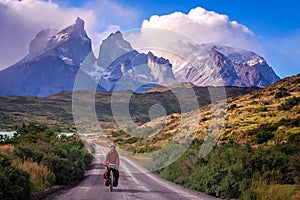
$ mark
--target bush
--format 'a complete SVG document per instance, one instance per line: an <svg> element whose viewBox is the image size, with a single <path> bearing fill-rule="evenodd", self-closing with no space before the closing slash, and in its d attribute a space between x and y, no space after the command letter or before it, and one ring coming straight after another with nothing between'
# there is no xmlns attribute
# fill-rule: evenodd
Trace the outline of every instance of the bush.
<svg viewBox="0 0 300 200"><path fill-rule="evenodd" d="M50 169L55 175L56 180L56 184L61 185L67 185L72 183L75 181L81 180L84 176L84 172L87 167L90 163L93 157L88 152L84 150L84 145L81 140L77 140L73 137L60 137L56 146L51 151L51 152L44 157L42 163Z"/></svg>
<svg viewBox="0 0 300 200"><path fill-rule="evenodd" d="M237 108L237 104L233 103L235 104L232 104L229 106L229 110L235 110L233 109Z"/></svg>
<svg viewBox="0 0 300 200"><path fill-rule="evenodd" d="M292 108L300 103L300 97L294 97L287 99L286 102L282 103L278 108L278 110L284 110L286 111L292 109Z"/></svg>
<svg viewBox="0 0 300 200"><path fill-rule="evenodd" d="M254 192L257 199L264 200L282 200L286 199L295 200L300 198L300 187L295 185L281 185L275 184L269 185L265 183L261 183L256 187L258 188L253 189Z"/></svg>
<svg viewBox="0 0 300 200"><path fill-rule="evenodd" d="M73 179L72 175L71 177L72 171L72 162L66 159L52 154L53 155L47 155L44 159L42 164L46 166L55 174L56 184L61 185L66 185L72 183Z"/></svg>
<svg viewBox="0 0 300 200"><path fill-rule="evenodd" d="M280 88L278 92L275 94L275 98L278 99L285 97L290 96L290 95L286 88Z"/></svg>
<svg viewBox="0 0 300 200"><path fill-rule="evenodd" d="M171 181L208 194L223 198L246 199L260 199L258 192L260 187L258 183L263 182L270 188L277 188L269 185L277 184L279 189L287 188L299 188L299 164L300 146L299 148L300 135L296 136L291 136L287 143L266 148L253 148L249 145L243 146L237 143L231 142L217 146L207 157L200 159L198 156L200 145L192 145L186 152L186 153L173 163L158 171L163 177ZM274 197L279 196L283 199L289 199L289 197L294 197L299 193L291 193L287 191L282 194L277 193ZM269 191L276 191L272 189ZM286 185L292 185L291 187Z"/></svg>
<svg viewBox="0 0 300 200"><path fill-rule="evenodd" d="M131 144L135 143L139 140L141 139L137 137L132 137L128 139L123 142L130 144Z"/></svg>
<svg viewBox="0 0 300 200"><path fill-rule="evenodd" d="M18 136L6 141L7 144L14 144L14 155L18 157L21 162L20 166L24 165L26 162L31 161L32 163L24 168L31 172L32 179L36 183L35 188L40 189L44 188L48 184L68 185L83 178L85 170L92 160L92 155L87 152L82 141L73 136L69 137L65 136L57 137L55 133L47 127L31 124L29 125L22 125L18 131ZM29 167L34 164L40 167L41 171L37 172ZM42 173L44 176L33 177L37 175ZM43 180L47 175L47 181ZM47 169L51 170L47 173L46 173Z"/></svg>
<svg viewBox="0 0 300 200"><path fill-rule="evenodd" d="M288 118L283 118L278 121L278 122L270 124L269 123L265 124L261 124L259 127L252 130L248 131L248 135L254 136L253 137L253 141L257 143L257 144L261 144L265 142L266 142L274 137L274 134L278 129L281 126L290 127L288 128L298 127L300 126L300 122L299 118L290 119Z"/></svg>
<svg viewBox="0 0 300 200"><path fill-rule="evenodd" d="M261 144L266 142L274 137L274 133L273 135L272 131L267 131L263 133L261 132L257 133L255 137L255 141L257 144Z"/></svg>
<svg viewBox="0 0 300 200"><path fill-rule="evenodd" d="M156 148L155 147L146 145L147 146L144 146L139 149L138 149L137 153L148 153L153 152Z"/></svg>
<svg viewBox="0 0 300 200"><path fill-rule="evenodd" d="M12 163L9 159L2 155L0 155L0 199L12 200L19 199L28 200L26 199L31 199L32 185L29 174L21 169L16 167L12 165Z"/></svg>
<svg viewBox="0 0 300 200"><path fill-rule="evenodd" d="M54 183L55 183L54 175L47 167L42 165L35 162L29 161L27 160L17 165L21 166L19 167L30 174L30 177L33 184L33 191L39 191L44 189L48 186Z"/></svg>
<svg viewBox="0 0 300 200"><path fill-rule="evenodd" d="M266 107L260 107L256 110L259 112L267 112L268 110L268 108Z"/></svg>

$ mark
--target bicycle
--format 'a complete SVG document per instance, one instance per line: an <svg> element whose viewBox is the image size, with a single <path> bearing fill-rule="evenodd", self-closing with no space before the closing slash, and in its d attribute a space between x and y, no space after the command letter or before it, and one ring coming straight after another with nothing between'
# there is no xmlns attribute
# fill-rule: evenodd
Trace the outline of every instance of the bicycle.
<svg viewBox="0 0 300 200"><path fill-rule="evenodd" d="M109 175L107 180L109 184L108 187L109 185L109 191L112 192L113 190L114 184L116 180L115 179L114 170L111 169L116 169L118 168L116 164L109 164L107 167L106 165L108 172Z"/></svg>

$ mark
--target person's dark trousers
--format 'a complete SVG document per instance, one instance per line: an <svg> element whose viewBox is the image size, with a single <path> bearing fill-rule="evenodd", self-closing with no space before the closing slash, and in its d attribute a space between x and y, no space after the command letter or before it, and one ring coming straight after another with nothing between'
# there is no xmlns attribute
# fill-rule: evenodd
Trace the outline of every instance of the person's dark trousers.
<svg viewBox="0 0 300 200"><path fill-rule="evenodd" d="M117 169L112 169L108 171L108 176L110 176L110 171L113 171L114 173L114 179L113 186L116 187L118 186L119 172Z"/></svg>

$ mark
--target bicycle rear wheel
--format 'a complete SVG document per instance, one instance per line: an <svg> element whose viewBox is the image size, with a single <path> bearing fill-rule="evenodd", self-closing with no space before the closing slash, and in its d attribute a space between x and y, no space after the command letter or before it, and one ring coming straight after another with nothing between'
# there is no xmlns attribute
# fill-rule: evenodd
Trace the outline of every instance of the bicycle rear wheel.
<svg viewBox="0 0 300 200"><path fill-rule="evenodd" d="M111 182L109 186L109 191L112 192L113 190L113 186Z"/></svg>
<svg viewBox="0 0 300 200"><path fill-rule="evenodd" d="M110 180L109 185L109 191L112 192L113 190L113 179L114 175L112 171L111 172L109 178L110 179L109 182Z"/></svg>

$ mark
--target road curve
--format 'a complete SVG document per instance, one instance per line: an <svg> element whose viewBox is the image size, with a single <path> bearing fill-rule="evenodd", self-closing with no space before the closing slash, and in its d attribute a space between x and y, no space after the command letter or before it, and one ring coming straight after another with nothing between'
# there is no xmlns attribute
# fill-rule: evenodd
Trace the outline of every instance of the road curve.
<svg viewBox="0 0 300 200"><path fill-rule="evenodd" d="M145 168L133 160L123 157L120 158L120 173L119 186L112 191L114 192L109 192L108 187L105 187L103 183L103 173L104 169L103 162L105 155L109 150L106 148L95 144L95 153L94 155L95 159L90 169L86 173L84 180L75 187L64 191L59 194L46 198L46 200L114 200L118 199L127 200L135 200L139 199L146 200L166 200L164 199L173 200L216 200L217 198L209 196L205 194L184 188L180 186L165 180L150 172L145 173Z"/></svg>

